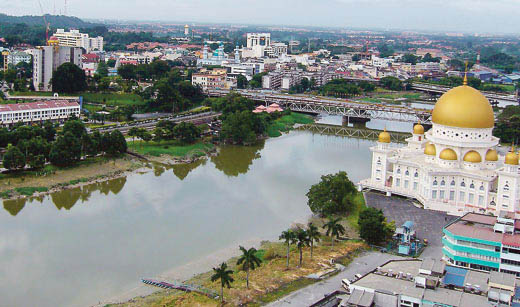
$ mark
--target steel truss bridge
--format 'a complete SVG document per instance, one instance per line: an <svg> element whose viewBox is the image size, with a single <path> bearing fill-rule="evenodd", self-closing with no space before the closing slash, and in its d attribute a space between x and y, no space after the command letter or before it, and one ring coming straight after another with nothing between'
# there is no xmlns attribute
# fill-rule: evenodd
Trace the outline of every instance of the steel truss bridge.
<svg viewBox="0 0 520 307"><path fill-rule="evenodd" d="M298 112L318 114L326 113L332 115L339 115L344 116L347 122L365 122L372 119L376 119L405 122L420 122L426 124L431 124L431 111L424 109L418 109L410 107L386 105L350 100L319 97L313 96L297 95L275 94L252 90L237 90L236 92L249 99L268 105L274 103L278 104L283 108ZM231 92L228 90L212 90L207 92L208 96L213 97L223 97Z"/></svg>
<svg viewBox="0 0 520 307"><path fill-rule="evenodd" d="M502 94L494 92L488 92L482 91L482 94L492 102L519 103L520 103L520 98L515 95ZM436 94L442 94L446 92L451 89L451 87L436 85L421 83L414 82L412 85L412 89L425 92Z"/></svg>
<svg viewBox="0 0 520 307"><path fill-rule="evenodd" d="M379 135L383 131L381 130L370 129L364 128L350 127L334 125L322 124L307 124L305 125L301 125L295 128L295 130L304 131L309 131L313 133L323 134L327 135L342 136L347 137L364 139L377 140ZM391 141L395 143L404 143L406 139L412 136L412 133L396 132L390 132L391 137Z"/></svg>

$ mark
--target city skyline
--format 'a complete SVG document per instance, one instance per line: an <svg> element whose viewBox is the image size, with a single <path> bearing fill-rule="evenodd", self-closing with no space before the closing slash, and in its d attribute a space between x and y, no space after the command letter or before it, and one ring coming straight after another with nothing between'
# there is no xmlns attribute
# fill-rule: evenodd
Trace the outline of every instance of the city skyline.
<svg viewBox="0 0 520 307"><path fill-rule="evenodd" d="M372 28L394 30L421 30L454 32L513 33L518 34L520 22L515 16L515 7L520 8L520 2L516 0L481 0L477 1L465 0L448 1L442 0L435 3L424 0L413 1L407 0L368 1L364 0L329 0L317 2L308 0L295 1L289 0L284 2L269 0L260 2L231 0L211 1L207 0L181 1L152 0L144 2L129 3L118 0L99 1L99 5L68 0L67 15L76 16L80 18L142 21L147 20L151 21L229 23L300 26L356 28ZM35 0L7 0L4 7L4 13L12 15L39 15L41 12ZM59 13L64 11L63 1L43 0L44 13Z"/></svg>

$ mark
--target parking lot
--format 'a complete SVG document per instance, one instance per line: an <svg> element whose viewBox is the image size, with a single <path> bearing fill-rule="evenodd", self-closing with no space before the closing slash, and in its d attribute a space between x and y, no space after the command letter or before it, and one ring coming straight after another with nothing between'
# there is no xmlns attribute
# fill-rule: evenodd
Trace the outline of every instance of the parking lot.
<svg viewBox="0 0 520 307"><path fill-rule="evenodd" d="M409 220L414 222L417 235L421 239L426 238L430 242L421 255L420 258L431 257L438 259L442 258L442 244L441 242L443 226L456 219L456 217L445 214L447 213L418 208L414 206L411 200L399 197L388 197L382 194L371 192L366 192L365 197L367 206L382 209L385 215L389 221L395 220L396 227L400 227L404 222Z"/></svg>

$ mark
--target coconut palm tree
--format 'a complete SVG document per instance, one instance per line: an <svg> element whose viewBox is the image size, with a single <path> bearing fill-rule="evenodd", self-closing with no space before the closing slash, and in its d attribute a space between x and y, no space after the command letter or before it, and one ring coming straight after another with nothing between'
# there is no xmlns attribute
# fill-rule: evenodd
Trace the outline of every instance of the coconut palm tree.
<svg viewBox="0 0 520 307"><path fill-rule="evenodd" d="M297 245L299 252L299 267L301 267L302 263L302 259L303 247L308 246L309 246L310 242L310 240L307 231L303 229L299 228L296 232L296 239Z"/></svg>
<svg viewBox="0 0 520 307"><path fill-rule="evenodd" d="M331 236L332 243L332 247L334 247L334 238L337 238L345 233L345 228L339 223L341 219L342 218L336 218L336 219L329 217L329 218L328 222L323 227L327 229L326 234L327 236Z"/></svg>
<svg viewBox="0 0 520 307"><path fill-rule="evenodd" d="M287 246L287 270L289 267L290 247L290 245L295 243L295 237L296 239L295 233L292 229L288 229L288 230L282 232L280 236L279 235L279 240L284 240Z"/></svg>
<svg viewBox="0 0 520 307"><path fill-rule="evenodd" d="M310 249L311 261L313 257L313 248L314 242L319 242L320 240L320 234L317 227L311 223L308 224L307 232L310 242Z"/></svg>
<svg viewBox="0 0 520 307"><path fill-rule="evenodd" d="M257 267L261 265L261 259L256 256L257 250L253 247L247 250L244 247L240 246L239 247L243 254L240 257L237 262L237 265L243 265L243 268L246 272L246 286L249 290L249 274L250 270L254 270Z"/></svg>
<svg viewBox="0 0 520 307"><path fill-rule="evenodd" d="M218 280L220 280L221 284L221 302L223 305L224 301L224 287L225 285L228 289L231 288L231 284L234 280L232 276L233 272L232 270L228 270L227 264L224 262L219 266L221 267L213 268L214 273L211 277L211 281L214 282Z"/></svg>

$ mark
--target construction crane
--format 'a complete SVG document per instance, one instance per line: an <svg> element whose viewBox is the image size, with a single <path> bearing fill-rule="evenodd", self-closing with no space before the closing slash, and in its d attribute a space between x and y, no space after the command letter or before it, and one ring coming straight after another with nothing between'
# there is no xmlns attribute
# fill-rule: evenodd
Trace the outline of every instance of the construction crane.
<svg viewBox="0 0 520 307"><path fill-rule="evenodd" d="M39 5L42 16L44 21L46 32L45 31L46 37L46 45L47 43L49 38L50 24L51 23L47 22L46 18L41 1L42 0L38 0Z"/></svg>

